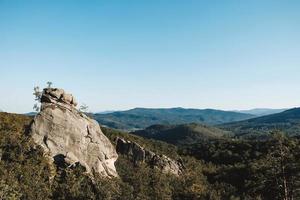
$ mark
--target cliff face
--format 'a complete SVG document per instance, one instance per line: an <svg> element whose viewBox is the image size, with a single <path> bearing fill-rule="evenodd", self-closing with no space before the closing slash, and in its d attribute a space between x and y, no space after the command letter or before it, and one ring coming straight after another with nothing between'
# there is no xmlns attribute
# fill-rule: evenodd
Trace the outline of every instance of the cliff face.
<svg viewBox="0 0 300 200"><path fill-rule="evenodd" d="M164 155L160 155L156 154L153 152L144 148L138 144L134 142L128 141L121 138L117 138L117 144L116 148L118 153L130 157L134 163L144 162L148 164L150 166L154 168L160 169L163 173L168 173L176 175L178 175L182 174L184 167L181 161L179 160L174 160Z"/></svg>
<svg viewBox="0 0 300 200"><path fill-rule="evenodd" d="M91 174L98 173L106 177L114 177L118 176L114 164L118 156L114 147L106 136L102 132L97 122L91 119L84 114L79 112L76 108L77 104L74 97L70 94L67 94L64 90L55 88L48 88L43 90L43 93L41 99L41 111L35 116L34 121L31 127L31 134L34 140L38 145L42 146L47 155L52 158L54 162L58 164L63 163L70 165L78 164L78 163L86 168L87 173Z"/></svg>

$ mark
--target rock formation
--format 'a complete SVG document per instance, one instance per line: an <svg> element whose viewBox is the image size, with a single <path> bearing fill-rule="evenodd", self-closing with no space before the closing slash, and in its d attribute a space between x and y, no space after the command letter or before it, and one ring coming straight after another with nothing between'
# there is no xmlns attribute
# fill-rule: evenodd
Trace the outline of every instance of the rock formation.
<svg viewBox="0 0 300 200"><path fill-rule="evenodd" d="M77 103L72 95L65 92L64 90L55 88L47 88L43 90L41 101L41 110L35 117L30 131L34 140L38 145L42 146L46 154L52 158L54 162L59 163L63 162L69 165L79 164L85 167L87 172L91 175L98 173L103 176L108 177L118 177L114 164L118 156L114 147L106 136L102 132L97 122L91 119L76 109Z"/></svg>
<svg viewBox="0 0 300 200"><path fill-rule="evenodd" d="M125 140L121 138L117 138L117 143L116 148L118 153L121 154L125 155L131 158L132 158L133 162L136 164L140 162L145 162L151 166L151 167L160 169L162 172L166 173L170 173L176 175L180 175L183 171L184 167L181 161L180 160L176 161L164 155L159 155L149 150L144 149L144 148L137 143Z"/></svg>

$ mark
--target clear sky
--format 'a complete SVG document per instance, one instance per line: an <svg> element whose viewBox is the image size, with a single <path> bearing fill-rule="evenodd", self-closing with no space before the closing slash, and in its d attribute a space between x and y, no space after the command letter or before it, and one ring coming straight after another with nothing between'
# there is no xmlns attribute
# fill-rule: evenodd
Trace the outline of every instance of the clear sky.
<svg viewBox="0 0 300 200"><path fill-rule="evenodd" d="M245 109L259 107L283 108L300 106L300 0L242 0L194 0L108 0L104 1L52 0L27 1L0 0L0 109L9 112L30 112L34 103L32 92L35 85L45 86L46 81L52 81L56 87L60 87L74 94L80 103L85 102L92 111L129 109L135 107L181 107L230 109Z"/></svg>

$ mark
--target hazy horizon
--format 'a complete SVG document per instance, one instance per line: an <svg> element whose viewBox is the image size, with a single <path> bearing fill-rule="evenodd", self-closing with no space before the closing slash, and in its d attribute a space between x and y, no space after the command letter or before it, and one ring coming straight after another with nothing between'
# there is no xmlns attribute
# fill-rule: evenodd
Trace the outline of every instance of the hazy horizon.
<svg viewBox="0 0 300 200"><path fill-rule="evenodd" d="M47 81L52 81L54 87L62 88L76 97L79 102L87 104L91 112L98 112L108 110L125 110L136 107L157 108L167 108L178 107L203 109L208 108L227 110L244 110L256 108L291 108L300 106L300 54L300 2L292 0L286 1L267 0L262 1L184 1L88 1L22 1L0 0L0 90L2 94L0 101L0 110L17 113L31 112L34 102L33 87L37 85L45 87Z"/></svg>
<svg viewBox="0 0 300 200"><path fill-rule="evenodd" d="M245 111L263 110L287 110L295 108L299 108L298 107L282 108L257 108L239 109L226 109L209 107L205 108L185 107L133 107L124 109L108 110L99 110L91 111L88 107L88 112L97 113L101 113L105 114L106 113L119 112L126 111L134 109L173 109L177 108L188 109L196 109L203 110L208 109L225 111L234 112L246 113L248 112ZM32 109L31 111L25 112L12 112L10 113L23 114L27 114L36 112L36 111ZM10 111L2 110L0 108L0 112L8 112ZM248 114L252 114L250 113L248 113ZM78 107L79 109L79 106Z"/></svg>

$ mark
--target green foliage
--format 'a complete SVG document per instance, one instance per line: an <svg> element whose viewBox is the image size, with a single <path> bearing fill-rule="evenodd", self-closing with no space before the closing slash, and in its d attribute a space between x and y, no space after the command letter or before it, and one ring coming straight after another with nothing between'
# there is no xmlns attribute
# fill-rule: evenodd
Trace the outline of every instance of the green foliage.
<svg viewBox="0 0 300 200"><path fill-rule="evenodd" d="M177 177L177 181L174 181L173 184L174 192L173 199L210 199L209 197L212 192L209 187L209 183L207 182L206 178L203 174L203 167L204 169L203 163L202 163L191 157L185 157L183 160L185 164L185 169L186 167L184 174L179 177Z"/></svg>
<svg viewBox="0 0 300 200"><path fill-rule="evenodd" d="M205 169L204 173L210 184L215 186L222 197L230 198L237 197L247 199L282 199L287 200L300 198L299 190L300 186L300 165L299 160L300 150L299 146L300 142L297 138L289 138L281 134L275 133L270 139L261 141L233 140L220 140L201 143L190 146L182 146L180 149L180 155L190 155L211 164L216 168Z"/></svg>
<svg viewBox="0 0 300 200"><path fill-rule="evenodd" d="M136 131L131 134L133 134L141 136L147 138L152 139L159 140L173 144L178 145L191 144L200 142L204 140L208 140L221 138L224 136L228 136L229 133L220 129L211 126L200 124L190 123L192 124L172 125L154 125L149 127L144 130Z"/></svg>
<svg viewBox="0 0 300 200"><path fill-rule="evenodd" d="M0 176L2 187L3 185L1 192L9 196L14 195L16 199L47 199L47 197L50 193L49 186L49 172L48 161L43 155L43 151L39 148L35 148L29 136L24 134L30 120L30 118L20 115L0 113L0 118L1 122L0 129L0 149L1 153L0 170ZM5 185L8 185L10 190L8 192Z"/></svg>
<svg viewBox="0 0 300 200"><path fill-rule="evenodd" d="M169 174L163 174L159 171L155 169L152 169L148 166L144 164L139 165L135 165L125 158L126 157L121 156L116 163L117 169L121 178L126 184L132 188L132 192L130 197L127 198L132 199L159 199L163 200L168 199L206 199L209 193L206 180L202 173L201 169L201 165L196 160L192 159L187 164L188 169L185 174L179 177L174 176Z"/></svg>
<svg viewBox="0 0 300 200"><path fill-rule="evenodd" d="M51 197L51 199L72 200L72 199L76 200L85 199L96 199L93 190L93 185L90 179L85 175L84 174L84 169L79 166L73 169L67 168L64 169L58 168L55 176L53 181L51 185L52 192Z"/></svg>
<svg viewBox="0 0 300 200"><path fill-rule="evenodd" d="M274 129L283 131L286 134L290 136L295 136L300 135L300 108L296 108L288 110L281 113L274 114L256 118L250 119L243 121L220 125L220 128L233 132L236 136L246 138L255 138L259 137L263 138L270 137L270 134Z"/></svg>
<svg viewBox="0 0 300 200"><path fill-rule="evenodd" d="M20 199L22 195L21 196L20 187L19 189L17 185L15 185L9 184L9 185L3 180L1 180L0 183L0 199L15 200L16 200Z"/></svg>

